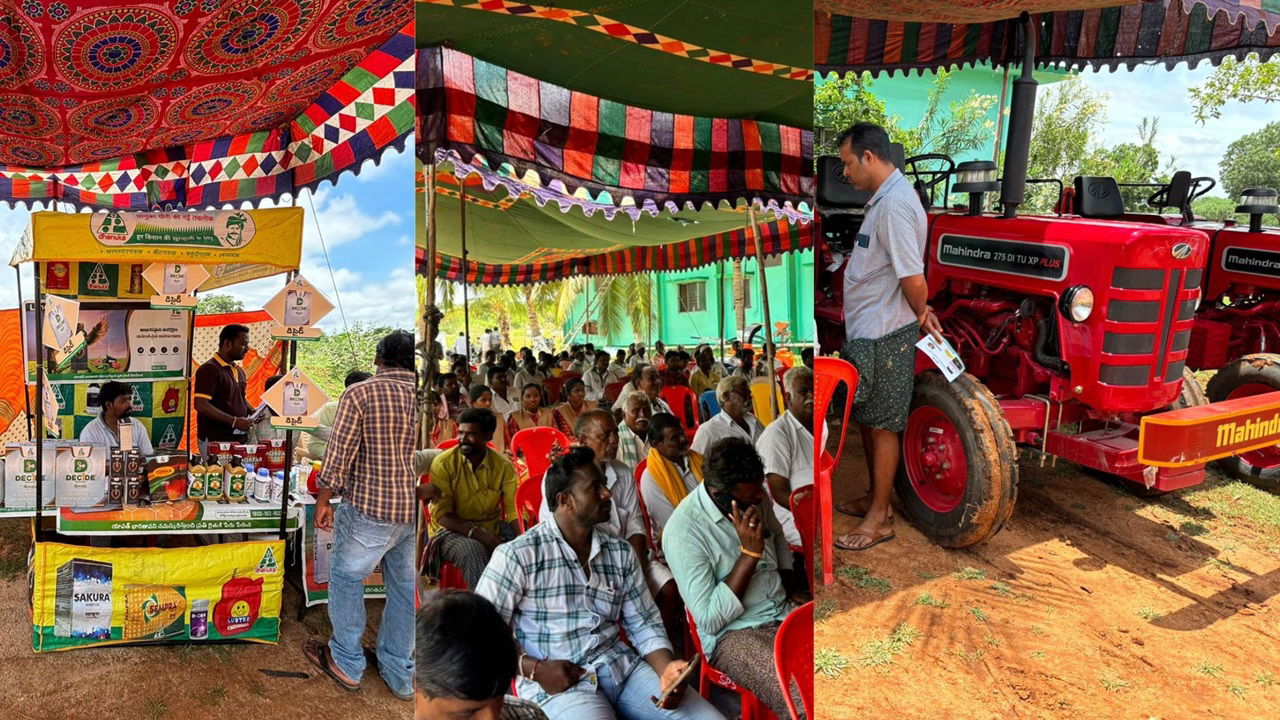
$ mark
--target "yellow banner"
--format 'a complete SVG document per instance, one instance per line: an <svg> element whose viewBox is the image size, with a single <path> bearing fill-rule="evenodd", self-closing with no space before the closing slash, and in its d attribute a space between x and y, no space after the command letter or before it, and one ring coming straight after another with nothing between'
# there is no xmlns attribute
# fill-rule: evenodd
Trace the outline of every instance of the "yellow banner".
<svg viewBox="0 0 1280 720"><path fill-rule="evenodd" d="M33 648L37 653L123 643L175 642L208 642L228 639L270 643L277 643L284 574L284 542L257 541L188 548L103 548L37 542L34 558L33 609Z"/></svg>
<svg viewBox="0 0 1280 720"><path fill-rule="evenodd" d="M15 261L148 262L185 262L189 263L269 265L279 268L296 268L300 260L303 220L302 208L275 208L251 210L226 210L202 212L135 212L117 211L86 213L37 212L32 215L29 246L20 249Z"/></svg>

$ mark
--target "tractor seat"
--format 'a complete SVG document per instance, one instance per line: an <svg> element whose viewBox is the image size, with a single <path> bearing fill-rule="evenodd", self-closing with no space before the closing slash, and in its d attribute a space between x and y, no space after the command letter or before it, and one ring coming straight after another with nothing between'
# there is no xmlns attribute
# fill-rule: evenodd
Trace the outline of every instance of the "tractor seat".
<svg viewBox="0 0 1280 720"><path fill-rule="evenodd" d="M838 156L819 156L818 161L818 188L817 199L819 207L827 209L859 209L865 207L874 193L856 189L844 176L843 164ZM892 161L900 171L904 170L905 162L904 147L899 143L892 143L889 148Z"/></svg>
<svg viewBox="0 0 1280 720"><path fill-rule="evenodd" d="M1075 199L1077 214L1084 218L1105 219L1118 219L1125 214L1124 202L1116 178L1105 176L1077 176L1074 181Z"/></svg>

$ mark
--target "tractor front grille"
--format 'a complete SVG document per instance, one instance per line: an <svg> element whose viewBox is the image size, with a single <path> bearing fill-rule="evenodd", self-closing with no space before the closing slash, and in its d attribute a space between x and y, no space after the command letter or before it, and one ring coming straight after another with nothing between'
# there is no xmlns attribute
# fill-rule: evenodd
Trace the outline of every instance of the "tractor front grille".
<svg viewBox="0 0 1280 720"><path fill-rule="evenodd" d="M1185 359L1170 362L1170 356L1187 350L1190 339L1190 326L1185 324L1192 320L1198 297L1182 298L1186 291L1199 288L1202 270L1116 267L1113 271L1111 289L1122 293L1124 299L1113 299L1108 302L1106 319L1108 323L1103 337L1103 352L1115 357L1100 365L1099 382L1109 385L1135 387L1181 379ZM1121 357L1132 362L1117 362Z"/></svg>

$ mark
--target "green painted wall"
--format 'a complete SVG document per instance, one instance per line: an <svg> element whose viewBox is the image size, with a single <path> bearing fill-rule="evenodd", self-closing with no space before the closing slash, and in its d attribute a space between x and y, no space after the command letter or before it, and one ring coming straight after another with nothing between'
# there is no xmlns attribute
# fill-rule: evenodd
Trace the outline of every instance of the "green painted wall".
<svg viewBox="0 0 1280 720"><path fill-rule="evenodd" d="M732 295L732 264L726 261L723 265L724 304L720 303L717 287L721 277L719 266L713 265L682 272L656 273L654 285L656 316L652 331L641 327L639 339L648 343L661 340L670 345L692 345L702 342L716 342L719 337L718 313L723 313L725 338L737 336ZM788 253L769 261L765 269L770 301L770 312L772 323L788 322L791 334L790 343L809 343L813 340L814 252L807 250L802 252ZM763 305L760 300L758 269L754 258L743 261L743 269L750 286L750 302L746 314L747 328L763 321ZM706 309L693 312L679 312L680 285L703 282ZM574 342L593 342L598 346L621 347L636 341L629 322L623 330L607 338L579 333ZM566 336L582 323L587 297L579 297L565 326Z"/></svg>

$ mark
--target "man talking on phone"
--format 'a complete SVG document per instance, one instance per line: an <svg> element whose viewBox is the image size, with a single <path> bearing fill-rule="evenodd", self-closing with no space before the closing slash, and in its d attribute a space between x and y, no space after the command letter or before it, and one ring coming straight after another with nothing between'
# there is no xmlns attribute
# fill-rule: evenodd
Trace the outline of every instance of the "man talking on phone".
<svg viewBox="0 0 1280 720"><path fill-rule="evenodd" d="M845 175L855 188L873 193L865 208L865 214L845 268L843 306L846 342L840 354L857 368L861 377L850 415L860 428L871 482L870 496L835 506L838 511L863 519L853 532L835 538L836 548L862 551L894 538L890 500L900 454L900 433L905 427L913 392L915 347L922 330L941 340L941 326L927 303L928 288L923 269L928 219L915 190L891 160L889 137L882 127L869 123L856 123L840 136L838 144Z"/></svg>
<svg viewBox="0 0 1280 720"><path fill-rule="evenodd" d="M553 515L514 540L497 547L475 591L492 602L504 619L511 623L519 650L517 695L538 703L551 720L667 720L723 720L723 716L701 696L683 691L688 662L676 659L632 545L596 526L611 519L611 496L607 481L590 448L576 446L552 463L544 477L545 500ZM623 643L618 630L625 630L628 642Z"/></svg>

